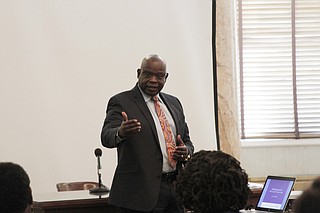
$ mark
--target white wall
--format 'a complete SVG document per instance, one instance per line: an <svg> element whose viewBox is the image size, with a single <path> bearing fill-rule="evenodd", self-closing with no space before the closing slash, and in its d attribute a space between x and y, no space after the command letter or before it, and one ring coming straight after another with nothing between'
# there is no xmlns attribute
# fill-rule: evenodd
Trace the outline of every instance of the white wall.
<svg viewBox="0 0 320 213"><path fill-rule="evenodd" d="M143 57L151 53L157 53L167 61L169 78L164 91L178 96L183 103L186 117L196 149L216 149L213 107L213 94L211 40L211 0L164 0L160 1L150 0L106 0L102 1L82 0L11 0L9 1L0 1L0 95L1 99L0 110L0 161L11 161L21 164L29 174L34 193L56 191L55 184L58 182L84 180L97 180L94 149L98 147L102 148L102 177L105 184L110 186L116 163L116 150L103 149L100 143L100 132L105 114L106 103L111 96L118 92L132 88L136 81L136 71Z"/></svg>

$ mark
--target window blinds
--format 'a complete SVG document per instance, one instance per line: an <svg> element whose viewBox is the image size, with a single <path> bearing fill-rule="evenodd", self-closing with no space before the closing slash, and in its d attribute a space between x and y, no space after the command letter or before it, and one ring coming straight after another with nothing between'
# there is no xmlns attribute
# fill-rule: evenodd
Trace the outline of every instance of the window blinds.
<svg viewBox="0 0 320 213"><path fill-rule="evenodd" d="M239 77L240 87L240 106L241 134L242 138L291 138L320 137L320 1L314 0L277 0L273 1L257 0L238 0L238 6L240 73Z"/></svg>

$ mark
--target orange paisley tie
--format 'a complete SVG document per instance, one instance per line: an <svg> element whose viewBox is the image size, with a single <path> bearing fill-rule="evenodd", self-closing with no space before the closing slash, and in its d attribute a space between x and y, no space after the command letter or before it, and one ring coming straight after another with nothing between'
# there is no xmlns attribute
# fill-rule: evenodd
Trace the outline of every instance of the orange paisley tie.
<svg viewBox="0 0 320 213"><path fill-rule="evenodd" d="M153 98L157 115L159 119L164 136L166 144L168 155L169 164L170 164L172 168L175 168L177 161L172 158L172 154L175 150L175 143L173 137L172 131L171 130L170 125L167 119L166 119L164 111L161 108L157 96L154 96Z"/></svg>

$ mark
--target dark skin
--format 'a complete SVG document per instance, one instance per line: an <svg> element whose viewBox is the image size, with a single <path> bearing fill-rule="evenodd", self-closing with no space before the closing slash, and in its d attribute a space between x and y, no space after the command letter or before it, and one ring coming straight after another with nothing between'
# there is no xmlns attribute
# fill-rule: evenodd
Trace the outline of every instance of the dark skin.
<svg viewBox="0 0 320 213"><path fill-rule="evenodd" d="M141 65L141 68L137 70L138 83L140 88L145 93L150 96L155 96L161 91L165 84L169 73L166 73L166 65L164 61L158 57L152 56L144 60ZM124 138L129 135L139 133L141 129L141 123L136 119L128 119L126 112L122 111L123 122L119 128L118 133L121 138ZM177 134L177 144L175 152L172 155L173 158L178 161L183 161L188 154L188 150L181 138L181 136Z"/></svg>

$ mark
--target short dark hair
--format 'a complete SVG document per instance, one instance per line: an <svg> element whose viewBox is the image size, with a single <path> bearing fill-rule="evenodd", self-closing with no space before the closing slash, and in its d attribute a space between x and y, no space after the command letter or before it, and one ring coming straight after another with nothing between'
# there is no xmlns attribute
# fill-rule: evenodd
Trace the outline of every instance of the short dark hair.
<svg viewBox="0 0 320 213"><path fill-rule="evenodd" d="M31 204L33 200L30 185L30 180L25 170L19 165L14 163L8 162L0 162L0 213L20 213L24 212L28 205Z"/></svg>
<svg viewBox="0 0 320 213"><path fill-rule="evenodd" d="M177 194L186 209L193 210L193 212L198 213L220 212L227 211L237 212L241 209L245 207L248 197L251 192L248 186L248 174L240 167L240 162L230 155L220 151L207 151L201 150L193 155L193 156L187 163L184 169L178 177L177 184Z"/></svg>
<svg viewBox="0 0 320 213"><path fill-rule="evenodd" d="M319 212L320 206L320 177L316 178L309 188L304 191L293 203L293 207L294 213L312 213Z"/></svg>

